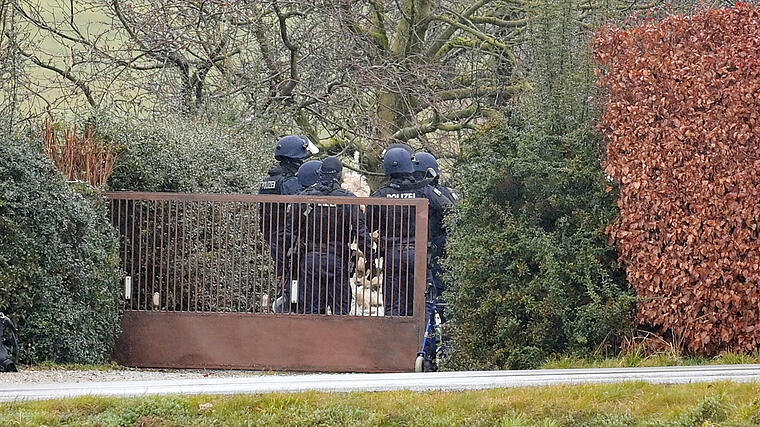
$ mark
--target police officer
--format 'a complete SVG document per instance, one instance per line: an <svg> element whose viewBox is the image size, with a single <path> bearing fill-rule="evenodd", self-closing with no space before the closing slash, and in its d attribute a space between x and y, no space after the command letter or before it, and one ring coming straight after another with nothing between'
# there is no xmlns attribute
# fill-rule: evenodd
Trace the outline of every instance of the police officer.
<svg viewBox="0 0 760 427"><path fill-rule="evenodd" d="M384 293L385 314L399 316L412 315L414 286L415 219L413 210L402 206L373 206L371 216L373 229L379 229L382 246L379 254L385 257ZM388 184L375 192L372 197L396 198L400 199L425 198L429 199L429 217L442 217L444 212L449 206L445 198L436 197L426 182L419 182L413 177L414 167L413 155L401 146L388 149L383 158L384 174L390 178ZM427 280L432 280L428 273Z"/></svg>
<svg viewBox="0 0 760 427"><path fill-rule="evenodd" d="M456 203L458 200L458 195L449 187L440 184L440 174L439 165L436 158L432 154L425 152L418 152L414 154L415 173L414 174L415 178L419 180L427 180L429 185L441 192L443 196L449 199L452 203Z"/></svg>
<svg viewBox="0 0 760 427"><path fill-rule="evenodd" d="M304 261L298 257L293 257L295 251L302 246L298 242L294 242L294 246L289 251L286 255L286 261L289 262L289 271L290 283L278 290L278 297L273 305L274 311L280 313L289 311L292 301L290 301L290 290L293 281L299 280L298 272L302 269L296 264ZM318 160L311 160L302 164L298 169L296 176L298 184L300 187L300 193L312 186L317 182L322 161ZM287 209L293 209L289 205Z"/></svg>
<svg viewBox="0 0 760 427"><path fill-rule="evenodd" d="M266 195L294 195L299 193L302 189L296 176L298 170L308 156L318 150L307 138L295 135L290 135L281 138L276 145L274 154L275 158L279 163L270 170L267 177L260 183L259 194ZM291 274L291 267L287 252L285 238L285 225L287 209L287 203L278 203L264 202L260 204L260 222L259 227L263 237L270 247L270 252L275 264L275 276L278 283L278 293L287 298ZM284 307L275 303L275 311L282 311ZM278 298L278 302L283 302Z"/></svg>
<svg viewBox="0 0 760 427"><path fill-rule="evenodd" d="M425 152L416 152L414 156L414 176L417 181L427 183L434 198L440 198L448 211L457 201L457 195L448 187L439 184L439 166L437 160L432 154ZM444 219L442 215L441 216L430 214L429 219L428 269L432 276L437 297L441 295L446 288L443 278L443 271L439 260L445 256L445 249L447 234L443 223ZM444 216L448 212L443 212Z"/></svg>
<svg viewBox="0 0 760 427"><path fill-rule="evenodd" d="M360 248L364 246L368 240L364 217L357 205L325 203L294 204L293 213L288 218L287 232L295 234L291 242L300 239L304 245L304 261L299 282L298 312L308 314L324 314L328 306L333 314L348 314L350 310L351 292L349 275L350 243L358 236ZM319 170L319 181L300 194L307 196L332 196L355 197L354 194L340 187L343 165L337 157L327 157Z"/></svg>
<svg viewBox="0 0 760 427"><path fill-rule="evenodd" d="M322 165L322 161L318 160L310 160L301 165L298 170L296 175L297 177L298 183L301 187L301 191L299 193L307 189L313 185L316 184L319 178L319 171Z"/></svg>

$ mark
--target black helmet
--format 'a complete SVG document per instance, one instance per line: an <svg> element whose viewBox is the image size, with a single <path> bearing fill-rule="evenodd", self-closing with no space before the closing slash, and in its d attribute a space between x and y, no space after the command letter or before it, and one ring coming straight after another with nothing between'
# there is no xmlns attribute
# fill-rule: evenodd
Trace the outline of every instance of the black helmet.
<svg viewBox="0 0 760 427"><path fill-rule="evenodd" d="M310 186L316 183L318 179L319 175L318 171L322 165L322 161L318 160L313 160L306 162L302 165L299 168L296 175L298 180L298 184L305 188Z"/></svg>
<svg viewBox="0 0 760 427"><path fill-rule="evenodd" d="M414 173L414 167L411 152L401 147L394 147L396 148L391 148L383 155L383 164L385 175L388 175L402 173Z"/></svg>
<svg viewBox="0 0 760 427"><path fill-rule="evenodd" d="M408 145L404 143L395 143L390 145L385 149L384 149L381 155L381 158L384 158L387 152L392 149L397 148L401 148L407 151L410 155L413 154L413 149Z"/></svg>
<svg viewBox="0 0 760 427"><path fill-rule="evenodd" d="M281 138L277 143L274 154L276 159L292 159L301 160L307 158L311 152L312 154L315 147L306 137L295 135L289 135Z"/></svg>
<svg viewBox="0 0 760 427"><path fill-rule="evenodd" d="M321 166L320 171L319 169L320 178L329 179L339 180L342 174L343 166L341 160L333 156L331 156L324 159Z"/></svg>
<svg viewBox="0 0 760 427"><path fill-rule="evenodd" d="M432 154L425 152L418 152L414 154L414 168L416 173L420 173L427 177L436 178L439 174L439 167L438 163L436 159Z"/></svg>

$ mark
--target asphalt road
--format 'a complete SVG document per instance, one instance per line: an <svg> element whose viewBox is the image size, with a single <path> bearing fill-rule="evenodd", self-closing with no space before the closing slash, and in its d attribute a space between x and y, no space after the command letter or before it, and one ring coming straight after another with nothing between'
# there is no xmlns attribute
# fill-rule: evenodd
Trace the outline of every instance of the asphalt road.
<svg viewBox="0 0 760 427"><path fill-rule="evenodd" d="M0 401L48 399L89 395L125 397L164 394L255 394L275 392L291 392L314 391L337 392L401 390L423 391L438 390L446 391L570 384L610 383L630 381L641 381L667 384L722 381L749 382L760 382L760 365L723 365L717 366L666 367L656 368L568 369L520 371L489 371L377 374L313 374L284 376L274 375L173 380L38 384L0 383Z"/></svg>

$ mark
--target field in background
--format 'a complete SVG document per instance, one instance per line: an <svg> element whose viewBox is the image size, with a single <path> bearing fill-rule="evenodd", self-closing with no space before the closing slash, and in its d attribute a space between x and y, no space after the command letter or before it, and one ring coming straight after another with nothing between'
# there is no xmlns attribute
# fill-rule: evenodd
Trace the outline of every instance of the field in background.
<svg viewBox="0 0 760 427"><path fill-rule="evenodd" d="M760 425L760 384L743 384L725 383L666 386L641 383L548 387L445 393L386 392L336 394L324 393L280 394L242 396L174 396L125 399L88 397L66 400L4 404L0 406L0 425L17 426L101 425L105 426L208 425L358 425L389 426L414 425L524 426L533 425L556 426L711 426L716 425L735 426Z"/></svg>
<svg viewBox="0 0 760 427"><path fill-rule="evenodd" d="M63 110L58 113L67 114L82 108L89 108L85 97L75 85L54 72L43 68L27 61L27 69L30 86L39 92L39 96L23 97L21 109L34 111L38 113L46 109L49 102ZM72 4L75 11L75 23L85 36L92 36L91 39L96 40L94 36L106 32L112 27L110 18L106 14L90 5L85 7L78 3L64 0L39 0L38 4L48 22L65 22ZM22 24L21 31L32 35L27 41L32 53L45 62L67 71L71 65L71 50L78 52L86 51L85 47L37 29L32 24ZM113 76L99 74L95 81L88 79L88 83L98 94L99 90L109 86L115 91L128 89L118 87L119 80L112 80ZM119 46L119 35L110 30L108 39L100 41L101 45L105 41L111 46ZM81 66L69 69L77 77L83 76L87 77L92 70ZM64 25L62 29L69 33L71 29Z"/></svg>

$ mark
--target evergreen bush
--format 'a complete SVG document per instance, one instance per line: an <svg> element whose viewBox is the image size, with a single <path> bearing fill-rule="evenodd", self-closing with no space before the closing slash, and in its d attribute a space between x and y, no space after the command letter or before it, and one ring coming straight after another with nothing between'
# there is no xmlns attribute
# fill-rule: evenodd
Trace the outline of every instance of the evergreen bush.
<svg viewBox="0 0 760 427"><path fill-rule="evenodd" d="M205 192L214 193L255 193L258 189L258 184L274 160L272 155L276 138L262 135L246 126L232 126L219 119L198 117L166 116L159 119L116 118L108 114L98 112L96 129L99 135L121 149L108 184L111 190L128 191Z"/></svg>
<svg viewBox="0 0 760 427"><path fill-rule="evenodd" d="M84 193L75 191L41 151L41 144L9 137L0 137L0 309L15 321L19 329L22 363L34 363L46 360L62 363L100 363L106 361L119 331L120 310L122 306L119 265L115 234L107 221L105 205L94 190L83 184Z"/></svg>
<svg viewBox="0 0 760 427"><path fill-rule="evenodd" d="M616 190L610 187L599 162L600 142L593 130L594 111L587 99L594 94L592 64L586 38L577 34L578 2L548 2L534 11L526 55L531 58L533 91L513 107L510 120L482 130L464 143L463 158L457 168L457 188L465 195L451 223L452 231L448 246L449 320L452 349L447 368L464 369L528 368L541 364L549 356L568 353L585 354L615 352L630 329L634 297L627 288L613 247L608 244L604 229L616 218Z"/></svg>

